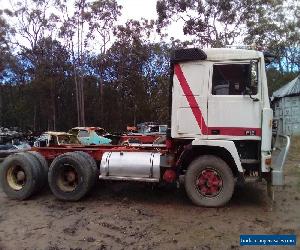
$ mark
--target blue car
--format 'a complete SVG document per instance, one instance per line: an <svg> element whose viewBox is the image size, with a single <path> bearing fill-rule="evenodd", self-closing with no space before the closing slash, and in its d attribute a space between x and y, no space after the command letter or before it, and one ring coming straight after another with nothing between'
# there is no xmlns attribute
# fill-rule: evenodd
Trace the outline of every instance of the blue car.
<svg viewBox="0 0 300 250"><path fill-rule="evenodd" d="M111 144L112 140L105 137L105 136L109 134L102 128L96 127L75 127L70 130L69 133L74 134L76 135L81 144L86 145L96 145Z"/></svg>

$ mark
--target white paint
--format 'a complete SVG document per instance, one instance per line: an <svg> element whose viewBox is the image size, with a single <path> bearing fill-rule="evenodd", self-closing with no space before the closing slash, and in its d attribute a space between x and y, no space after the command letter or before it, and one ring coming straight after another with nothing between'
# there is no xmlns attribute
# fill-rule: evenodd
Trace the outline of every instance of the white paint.
<svg viewBox="0 0 300 250"><path fill-rule="evenodd" d="M264 108L262 114L262 135L261 150L263 151L270 152L271 150L272 131L272 124L273 114L273 110L269 108Z"/></svg>
<svg viewBox="0 0 300 250"><path fill-rule="evenodd" d="M174 76L173 84L172 105L172 124L171 129L172 137L175 138L198 137L205 138L208 136L202 135L202 131L200 129L192 111L185 95L175 74ZM209 78L209 68L207 62L189 62L187 63L181 64L181 68L189 85L202 112L204 119L207 120L207 97L208 87L207 83Z"/></svg>
<svg viewBox="0 0 300 250"><path fill-rule="evenodd" d="M223 48L210 48L206 49L203 49L204 51L207 55L207 60L216 61L236 60L245 60L258 59L262 57L263 57L263 53L258 51L252 50L241 49Z"/></svg>
<svg viewBox="0 0 300 250"><path fill-rule="evenodd" d="M219 140L212 140L194 139L192 143L193 146L205 146L220 147L225 149L230 153L233 158L239 172L243 173L243 169L241 163L240 158L237 151L236 147L233 141Z"/></svg>

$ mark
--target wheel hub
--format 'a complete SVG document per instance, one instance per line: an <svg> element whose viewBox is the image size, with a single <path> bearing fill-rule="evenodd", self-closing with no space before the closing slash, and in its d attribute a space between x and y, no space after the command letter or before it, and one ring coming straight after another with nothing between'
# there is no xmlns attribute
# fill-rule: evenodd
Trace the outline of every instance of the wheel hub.
<svg viewBox="0 0 300 250"><path fill-rule="evenodd" d="M78 185L78 175L75 169L72 165L68 164L63 164L60 169L60 172L57 180L57 184L60 189L65 192L71 192L75 190Z"/></svg>
<svg viewBox="0 0 300 250"><path fill-rule="evenodd" d="M18 191L22 189L25 186L26 182L26 176L25 172L21 166L16 165L12 165L8 170L6 175L6 179L8 184L13 190Z"/></svg>
<svg viewBox="0 0 300 250"><path fill-rule="evenodd" d="M221 177L218 173L218 172L213 169L207 168L202 171L197 179L196 184L196 186L199 192L204 196L213 197L219 194L222 188L223 184L222 178Z"/></svg>
<svg viewBox="0 0 300 250"><path fill-rule="evenodd" d="M18 183L19 182L20 182L25 180L25 175L24 171L18 171L16 175Z"/></svg>
<svg viewBox="0 0 300 250"><path fill-rule="evenodd" d="M72 171L68 171L66 174L66 178L69 183L74 182L76 178L76 174Z"/></svg>

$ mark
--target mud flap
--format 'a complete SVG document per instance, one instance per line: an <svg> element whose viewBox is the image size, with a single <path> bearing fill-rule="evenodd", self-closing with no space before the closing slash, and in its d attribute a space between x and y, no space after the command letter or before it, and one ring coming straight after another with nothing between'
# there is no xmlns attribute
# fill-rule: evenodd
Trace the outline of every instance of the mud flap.
<svg viewBox="0 0 300 250"><path fill-rule="evenodd" d="M272 156L272 167L271 165L272 171L272 185L275 186L283 186L284 184L284 177L283 168L289 151L290 145L290 137L285 135L278 135L273 149Z"/></svg>
<svg viewBox="0 0 300 250"><path fill-rule="evenodd" d="M284 175L283 168L289 151L290 145L290 138L289 136L281 135L277 135L277 137L273 148L272 155L272 167L271 178L267 180L267 193L269 198L273 201L275 200L275 191L281 188L283 188L284 184Z"/></svg>

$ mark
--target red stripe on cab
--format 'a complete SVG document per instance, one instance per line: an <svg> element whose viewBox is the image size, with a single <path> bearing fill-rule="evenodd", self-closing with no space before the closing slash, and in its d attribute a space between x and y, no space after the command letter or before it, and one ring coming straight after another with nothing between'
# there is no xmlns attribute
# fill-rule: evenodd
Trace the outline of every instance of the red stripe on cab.
<svg viewBox="0 0 300 250"><path fill-rule="evenodd" d="M221 135L244 136L261 136L262 132L261 128L255 128L233 127L208 127L206 124L199 106L194 95L193 94L191 89L187 81L179 64L175 64L174 67L174 72L179 82L184 94L186 97L190 107L202 134L207 135Z"/></svg>

